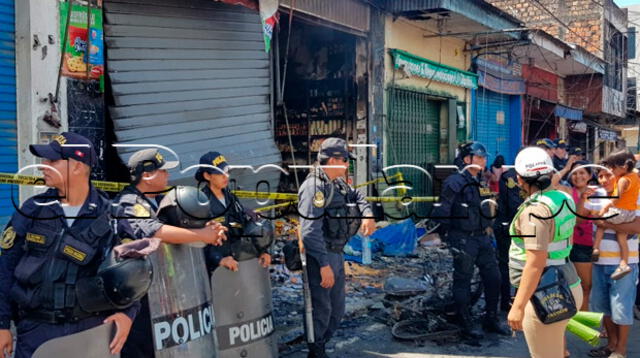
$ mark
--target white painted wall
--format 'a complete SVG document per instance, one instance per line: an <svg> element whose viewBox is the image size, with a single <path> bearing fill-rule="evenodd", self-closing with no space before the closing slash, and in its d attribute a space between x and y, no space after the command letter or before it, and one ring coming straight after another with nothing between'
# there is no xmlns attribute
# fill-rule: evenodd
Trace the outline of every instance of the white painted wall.
<svg viewBox="0 0 640 358"><path fill-rule="evenodd" d="M25 0L16 0L16 50L18 145L18 164L19 168L36 163L36 158L29 152L28 145L39 142L41 134L52 132L62 132L67 128L66 111L66 81L63 77L61 83L59 101L60 118L63 126L59 129L53 128L40 119L50 108L49 101L42 101L47 98L49 93L55 94L60 57L60 52L59 7L59 1ZM21 186L19 198L23 201L34 193L34 187ZM32 169L23 173L30 175L38 173ZM35 35L41 44L35 46ZM53 43L49 43L50 35Z"/></svg>

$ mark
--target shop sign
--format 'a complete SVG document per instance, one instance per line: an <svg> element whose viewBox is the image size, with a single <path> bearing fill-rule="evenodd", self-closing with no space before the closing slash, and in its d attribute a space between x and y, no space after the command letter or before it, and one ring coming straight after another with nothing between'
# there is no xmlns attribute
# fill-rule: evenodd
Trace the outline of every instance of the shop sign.
<svg viewBox="0 0 640 358"><path fill-rule="evenodd" d="M572 122L569 124L569 128L572 132L585 133L587 132L587 126L586 122Z"/></svg>
<svg viewBox="0 0 640 358"><path fill-rule="evenodd" d="M616 141L618 136L617 137L617 132L600 128L598 130L598 137L603 140L610 141Z"/></svg>
<svg viewBox="0 0 640 358"><path fill-rule="evenodd" d="M524 80L521 78L512 74L511 66L500 64L478 58L475 62L477 66L478 78L479 85L492 91L499 93L511 95L520 95L526 93L526 86Z"/></svg>
<svg viewBox="0 0 640 358"><path fill-rule="evenodd" d="M69 15L69 4L72 2L61 2L60 9L61 34L60 38L64 38L65 29L68 30L66 43L61 44L63 53L62 75L69 77L80 79L102 79L104 72L104 49L103 32L102 9L93 5L90 9L86 5L72 4L71 11ZM88 18L90 13L90 27L87 26Z"/></svg>
<svg viewBox="0 0 640 358"><path fill-rule="evenodd" d="M478 87L478 80L476 74L445 65L439 64L430 60L417 56L401 50L392 49L391 53L394 59L394 67L397 69L403 69L406 73L427 79L466 88L475 89Z"/></svg>
<svg viewBox="0 0 640 358"><path fill-rule="evenodd" d="M603 86L603 112L609 114L624 118L626 115L626 96L620 91L615 90L607 86Z"/></svg>

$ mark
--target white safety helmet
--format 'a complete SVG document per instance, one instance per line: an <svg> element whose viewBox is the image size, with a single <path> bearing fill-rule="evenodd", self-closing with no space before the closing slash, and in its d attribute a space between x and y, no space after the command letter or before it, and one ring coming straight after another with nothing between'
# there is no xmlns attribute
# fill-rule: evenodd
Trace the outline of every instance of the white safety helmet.
<svg viewBox="0 0 640 358"><path fill-rule="evenodd" d="M519 152L515 159L515 169L518 175L524 178L534 178L543 175L553 173L554 169L553 161L546 151L538 147L527 147Z"/></svg>

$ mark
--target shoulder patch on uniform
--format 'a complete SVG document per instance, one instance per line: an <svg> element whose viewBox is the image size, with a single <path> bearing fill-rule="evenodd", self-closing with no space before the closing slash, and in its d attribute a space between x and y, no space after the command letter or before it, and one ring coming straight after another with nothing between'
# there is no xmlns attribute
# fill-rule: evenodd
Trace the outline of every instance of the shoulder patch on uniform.
<svg viewBox="0 0 640 358"><path fill-rule="evenodd" d="M325 199L324 195L322 191L317 191L314 195L313 201L313 205L318 208L320 208L324 207L325 203Z"/></svg>
<svg viewBox="0 0 640 358"><path fill-rule="evenodd" d="M16 233L12 226L10 226L6 229L5 229L2 235L2 239L0 241L0 249L7 250L13 247L14 243L15 243Z"/></svg>
<svg viewBox="0 0 640 358"><path fill-rule="evenodd" d="M512 177L509 177L506 184L507 188L512 189L516 187L518 185Z"/></svg>
<svg viewBox="0 0 640 358"><path fill-rule="evenodd" d="M138 203L133 206L134 211L134 215L137 217L149 217L150 215L150 213L148 209L143 206L143 205Z"/></svg>
<svg viewBox="0 0 640 358"><path fill-rule="evenodd" d="M45 243L45 237L42 235L40 235L32 233L27 233L26 235L26 239L27 241L35 243L44 245Z"/></svg>

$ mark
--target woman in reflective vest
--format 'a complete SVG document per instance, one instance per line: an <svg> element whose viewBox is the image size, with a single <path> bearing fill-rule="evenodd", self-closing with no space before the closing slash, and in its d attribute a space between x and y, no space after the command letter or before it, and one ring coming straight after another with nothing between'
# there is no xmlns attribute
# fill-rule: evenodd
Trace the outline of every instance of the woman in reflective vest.
<svg viewBox="0 0 640 358"><path fill-rule="evenodd" d="M566 353L564 335L568 320L561 321L550 324L543 324L537 317L530 300L538 285L542 273L547 266L555 266L560 269L571 288L577 307L582 304L582 292L579 279L574 266L568 259L571 249L571 240L576 220L575 213L575 204L571 196L558 190L554 190L551 186L554 169L552 160L544 150L534 147L529 147L522 150L516 158L515 167L518 177L518 184L526 193L528 197L520 207L510 226L512 241L509 254L509 270L511 283L518 289L514 302L508 316L508 322L513 330L523 330L532 358L564 358Z"/></svg>

